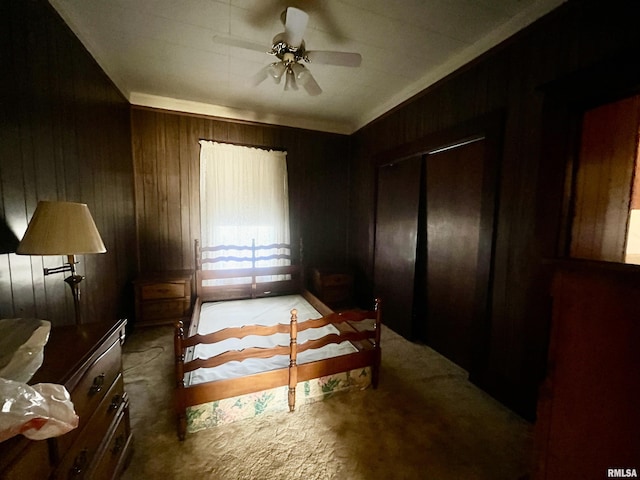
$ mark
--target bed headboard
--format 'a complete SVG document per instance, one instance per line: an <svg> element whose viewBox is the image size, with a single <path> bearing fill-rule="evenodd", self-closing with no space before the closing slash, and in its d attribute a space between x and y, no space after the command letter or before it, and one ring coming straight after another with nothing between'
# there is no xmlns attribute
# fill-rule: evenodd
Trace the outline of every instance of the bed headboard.
<svg viewBox="0 0 640 480"><path fill-rule="evenodd" d="M300 265L292 265L291 244L282 244L256 245L254 240L251 245L223 245L208 247L202 247L197 239L195 241L196 293L204 301L210 301L262 297L297 293L301 291L303 282ZM288 265L266 267L258 265L262 262L276 259L285 260ZM209 265L218 265L226 261L226 268L208 269ZM269 253L274 251L278 253Z"/></svg>

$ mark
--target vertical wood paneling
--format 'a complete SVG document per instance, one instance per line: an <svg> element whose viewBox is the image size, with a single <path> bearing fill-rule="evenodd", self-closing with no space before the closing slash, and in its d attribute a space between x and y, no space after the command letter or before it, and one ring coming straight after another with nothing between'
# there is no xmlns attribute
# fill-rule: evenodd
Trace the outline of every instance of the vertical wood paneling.
<svg viewBox="0 0 640 480"><path fill-rule="evenodd" d="M494 273L491 306L491 347L485 386L491 393L528 418L534 417L538 384L545 369L549 318L548 304L549 279L542 262L543 256L556 255L560 228L564 167L543 158L542 137L549 134L564 143L572 133L566 124L550 122L543 115L546 85L574 75L573 89L601 81L575 74L581 69L595 69L598 63L617 55L622 61L602 78L616 79L615 67L625 68L637 58L640 32L633 19L637 19L638 5L634 2L625 3L624 8L606 9L601 2L574 2L568 3L492 51L418 95L410 102L366 126L352 136L353 148L351 190L355 191L351 198L349 230L349 249L359 276L357 291L362 300L372 292L372 254L375 202L375 170L372 165L379 154L496 110L505 111L504 138L498 196L499 202L494 257ZM557 145L566 152L566 143ZM566 130L551 131L555 126ZM552 205L546 198L557 200ZM402 133L395 131L400 124Z"/></svg>
<svg viewBox="0 0 640 480"><path fill-rule="evenodd" d="M193 268L193 241L200 237L199 178L199 140L203 139L286 150L288 163L292 242L302 236L305 246L305 264L310 265L340 263L347 262L348 174L348 136L256 124L249 124L133 107L132 114L137 207L136 212L139 231L140 271L156 271Z"/></svg>
<svg viewBox="0 0 640 480"><path fill-rule="evenodd" d="M165 120L165 159L167 166L167 209L168 239L166 247L171 263L171 268L178 269L188 260L182 257L182 248L181 244L182 240L181 229L182 229L180 177L181 173L180 164L180 150L179 146L180 134L179 128L180 118L176 116L168 116Z"/></svg>
<svg viewBox="0 0 640 480"><path fill-rule="evenodd" d="M185 205L191 210L197 211L196 206L192 205L192 196L189 195L194 181L194 174L195 166L189 161L190 155L190 150L187 145L188 131L188 125L184 117L179 118L177 145L178 150L177 154L179 159L179 175L178 177L180 193L179 204L180 208ZM179 228L180 237L179 242L181 249L181 265L186 265L191 263L191 249L192 215L184 215L180 214L177 218L181 221Z"/></svg>
<svg viewBox="0 0 640 480"><path fill-rule="evenodd" d="M155 169L154 175L149 180L148 188L153 189L157 204L157 211L155 221L152 228L158 232L157 241L157 250L160 257L165 259L169 269L172 263L171 255L175 254L168 249L169 238L168 198L170 194L168 190L168 161L166 150L165 117L156 114L156 129L154 133L154 138L155 155L152 159Z"/></svg>
<svg viewBox="0 0 640 480"><path fill-rule="evenodd" d="M135 242L129 105L47 2L40 0L8 0L2 3L1 16L3 72L0 136L0 189L3 221L17 238L22 236L39 200L65 200L87 203L108 249L108 254L79 257L78 272L87 276L82 285L81 307L85 321L114 320L131 312L132 303L126 293L135 268ZM63 281L65 274L43 276L43 267L59 266L65 259L61 257L19 256L11 252L2 252L0 280L0 317L35 317L49 320L55 325L74 323L73 306L69 289Z"/></svg>

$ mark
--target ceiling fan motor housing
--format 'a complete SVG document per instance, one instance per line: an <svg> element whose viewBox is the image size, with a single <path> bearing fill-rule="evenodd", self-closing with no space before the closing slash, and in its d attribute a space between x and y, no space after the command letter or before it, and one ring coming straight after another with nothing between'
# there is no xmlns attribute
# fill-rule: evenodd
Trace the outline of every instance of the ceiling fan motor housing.
<svg viewBox="0 0 640 480"><path fill-rule="evenodd" d="M299 47L293 47L280 38L285 34L280 34L274 37L274 42L271 49L268 53L274 55L282 61L289 63L302 61L309 62L309 59L306 53L304 42L301 43Z"/></svg>

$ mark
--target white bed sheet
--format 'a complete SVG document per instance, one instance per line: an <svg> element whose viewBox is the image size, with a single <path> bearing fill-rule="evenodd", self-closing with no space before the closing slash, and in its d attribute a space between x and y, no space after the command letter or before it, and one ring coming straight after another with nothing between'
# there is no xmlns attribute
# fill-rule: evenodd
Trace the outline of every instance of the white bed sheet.
<svg viewBox="0 0 640 480"><path fill-rule="evenodd" d="M232 327L240 327L244 325L264 325L289 324L291 315L290 311L295 307L298 311L298 323L321 317L320 313L299 294L265 298L216 302L202 304L200 319L198 324L197 333L206 334ZM197 369L185 377L186 385L192 385L212 381L236 378L281 368L287 368L289 363L289 355L281 355L265 359L248 359L241 362L233 361L217 367ZM229 339L213 344L196 346L191 357L205 359L228 351L256 347L268 348L278 346L288 346L290 339L288 334L275 334L270 336L248 336L242 339ZM298 364L306 363L356 352L357 348L349 342L343 342L339 344L330 344L318 349L310 349L297 355ZM298 333L298 344L319 338L331 333L339 333L335 326L330 325L320 328L312 328Z"/></svg>

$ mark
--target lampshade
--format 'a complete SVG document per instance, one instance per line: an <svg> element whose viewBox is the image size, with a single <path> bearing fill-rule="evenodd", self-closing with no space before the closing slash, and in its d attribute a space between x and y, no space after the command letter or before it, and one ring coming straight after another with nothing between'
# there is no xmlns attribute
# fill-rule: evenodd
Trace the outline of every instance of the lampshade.
<svg viewBox="0 0 640 480"><path fill-rule="evenodd" d="M27 255L71 255L95 253L105 253L106 249L86 204L67 202L40 201L30 221L24 236L15 253Z"/></svg>

